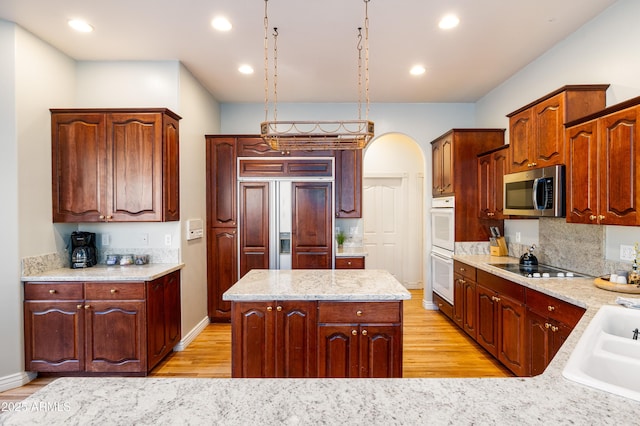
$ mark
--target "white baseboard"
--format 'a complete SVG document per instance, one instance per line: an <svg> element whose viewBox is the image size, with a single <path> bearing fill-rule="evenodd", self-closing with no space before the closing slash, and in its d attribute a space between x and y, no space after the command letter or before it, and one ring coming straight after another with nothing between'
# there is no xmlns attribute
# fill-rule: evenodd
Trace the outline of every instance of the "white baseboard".
<svg viewBox="0 0 640 426"><path fill-rule="evenodd" d="M423 308L426 310L439 310L437 304L432 301L428 301L423 299L422 304Z"/></svg>
<svg viewBox="0 0 640 426"><path fill-rule="evenodd" d="M173 349L176 352L185 350L188 345L209 325L210 321L208 316L202 320L191 330L187 333Z"/></svg>
<svg viewBox="0 0 640 426"><path fill-rule="evenodd" d="M20 372L4 377L0 377L0 392L2 392L22 386L28 383L33 380L37 377L37 373L33 372Z"/></svg>

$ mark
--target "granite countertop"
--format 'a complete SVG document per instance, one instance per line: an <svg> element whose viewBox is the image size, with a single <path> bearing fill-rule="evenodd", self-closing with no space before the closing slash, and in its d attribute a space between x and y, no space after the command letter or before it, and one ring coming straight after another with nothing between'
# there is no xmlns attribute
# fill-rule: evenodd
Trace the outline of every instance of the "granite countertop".
<svg viewBox="0 0 640 426"><path fill-rule="evenodd" d="M43 282L62 281L150 281L175 271L184 267L184 263L159 263L155 264L118 266L109 266L102 264L87 268L76 269L66 268L61 268L50 270L36 274L22 276L21 281Z"/></svg>
<svg viewBox="0 0 640 426"><path fill-rule="evenodd" d="M8 425L133 424L148 425L201 424L239 425L252 424L356 424L379 425L435 424L554 425L602 425L639 424L640 402L604 392L564 379L561 374L569 356L590 320L601 305L612 303L619 294L595 288L592 278L554 279L529 279L505 272L487 264L518 260L500 257L455 255L456 259L513 281L587 308L585 314L544 373L531 378L433 379L286 379L68 378L58 379L0 416L0 424Z"/></svg>
<svg viewBox="0 0 640 426"><path fill-rule="evenodd" d="M355 247L345 247L340 251L336 249L335 257L365 257L369 255L365 248L361 246Z"/></svg>
<svg viewBox="0 0 640 426"><path fill-rule="evenodd" d="M411 295L401 283L386 270L364 270L358 269L330 270L326 269L318 270L299 270L253 270L248 273L223 294L223 300L238 301L283 300L300 300L369 301L402 300L410 299Z"/></svg>

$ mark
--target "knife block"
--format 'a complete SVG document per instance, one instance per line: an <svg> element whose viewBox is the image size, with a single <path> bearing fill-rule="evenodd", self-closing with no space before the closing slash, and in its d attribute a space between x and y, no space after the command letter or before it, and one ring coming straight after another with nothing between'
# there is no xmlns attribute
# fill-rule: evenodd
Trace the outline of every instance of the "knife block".
<svg viewBox="0 0 640 426"><path fill-rule="evenodd" d="M508 256L508 251L506 243L505 237L497 237L491 239L490 248L490 256Z"/></svg>

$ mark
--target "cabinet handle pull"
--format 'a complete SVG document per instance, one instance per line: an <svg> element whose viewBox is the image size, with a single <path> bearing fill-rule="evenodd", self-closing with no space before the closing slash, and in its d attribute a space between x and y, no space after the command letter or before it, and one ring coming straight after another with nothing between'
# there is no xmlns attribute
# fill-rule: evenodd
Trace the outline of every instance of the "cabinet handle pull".
<svg viewBox="0 0 640 426"><path fill-rule="evenodd" d="M600 215L599 214L598 219L602 221L603 219L604 221L605 217L604 215Z"/></svg>
<svg viewBox="0 0 640 426"><path fill-rule="evenodd" d="M82 304L78 304L77 307L77 309L82 309L83 305Z"/></svg>
<svg viewBox="0 0 640 426"><path fill-rule="evenodd" d="M358 316L362 316L363 314L363 312L359 310L356 312L357 317Z"/></svg>
<svg viewBox="0 0 640 426"><path fill-rule="evenodd" d="M119 291L116 289L111 289L110 292L111 294L115 294Z"/></svg>
<svg viewBox="0 0 640 426"><path fill-rule="evenodd" d="M85 310L90 309L91 306L88 304L84 306L84 308Z"/></svg>
<svg viewBox="0 0 640 426"><path fill-rule="evenodd" d="M355 336L359 333L358 332L357 330L352 330L351 334Z"/></svg>
<svg viewBox="0 0 640 426"><path fill-rule="evenodd" d="M270 312L274 309L270 306L269 306L265 309L269 312Z"/></svg>
<svg viewBox="0 0 640 426"><path fill-rule="evenodd" d="M557 326L553 326L552 324L551 328L552 332L557 332L559 328Z"/></svg>
<svg viewBox="0 0 640 426"><path fill-rule="evenodd" d="M491 299L495 302L500 302L501 298L494 296L492 296Z"/></svg>
<svg viewBox="0 0 640 426"><path fill-rule="evenodd" d="M282 311L282 306L277 306L276 310L279 312Z"/></svg>
<svg viewBox="0 0 640 426"><path fill-rule="evenodd" d="M551 305L548 306L548 311L552 312L555 311L555 307Z"/></svg>
<svg viewBox="0 0 640 426"><path fill-rule="evenodd" d="M49 292L51 294L56 294L57 292L58 291L54 289L50 289Z"/></svg>
<svg viewBox="0 0 640 426"><path fill-rule="evenodd" d="M104 220L105 218L105 216L104 215L100 215L99 218L100 220Z"/></svg>
<svg viewBox="0 0 640 426"><path fill-rule="evenodd" d="M347 264L350 265L351 265L351 261L348 261Z"/></svg>
<svg viewBox="0 0 640 426"><path fill-rule="evenodd" d="M368 335L368 333L366 329L362 331L362 335L364 336Z"/></svg>
<svg viewBox="0 0 640 426"><path fill-rule="evenodd" d="M596 216L595 215L591 215L590 214L589 219L593 221L594 220L596 220Z"/></svg>
<svg viewBox="0 0 640 426"><path fill-rule="evenodd" d="M461 272L465 272L467 270L465 268L461 267L460 270Z"/></svg>

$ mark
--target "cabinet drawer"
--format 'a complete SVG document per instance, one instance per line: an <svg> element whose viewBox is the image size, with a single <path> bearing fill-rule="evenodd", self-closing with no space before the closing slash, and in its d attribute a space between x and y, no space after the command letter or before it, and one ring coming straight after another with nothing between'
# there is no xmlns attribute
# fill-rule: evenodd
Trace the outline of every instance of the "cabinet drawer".
<svg viewBox="0 0 640 426"><path fill-rule="evenodd" d="M83 300L83 283L79 282L70 283L50 282L41 282L39 283L25 283L25 300Z"/></svg>
<svg viewBox="0 0 640 426"><path fill-rule="evenodd" d="M469 280L475 281L476 279L476 268L473 267L461 262L454 260L454 272L458 273L466 278L471 279Z"/></svg>
<svg viewBox="0 0 640 426"><path fill-rule="evenodd" d="M400 322L402 310L402 302L319 302L318 307L319 311L318 316L318 322L323 323L395 323Z"/></svg>
<svg viewBox="0 0 640 426"><path fill-rule="evenodd" d="M575 326L585 312L585 309L534 290L527 289L526 294L526 304L529 309L543 316L557 320L571 327Z"/></svg>
<svg viewBox="0 0 640 426"><path fill-rule="evenodd" d="M335 269L365 269L365 261L364 257L336 257L335 262Z"/></svg>
<svg viewBox="0 0 640 426"><path fill-rule="evenodd" d="M94 283L85 283L85 299L90 300L123 300L144 299L145 293L145 286L144 282L128 283L130 282L113 282L109 283L99 282Z"/></svg>

